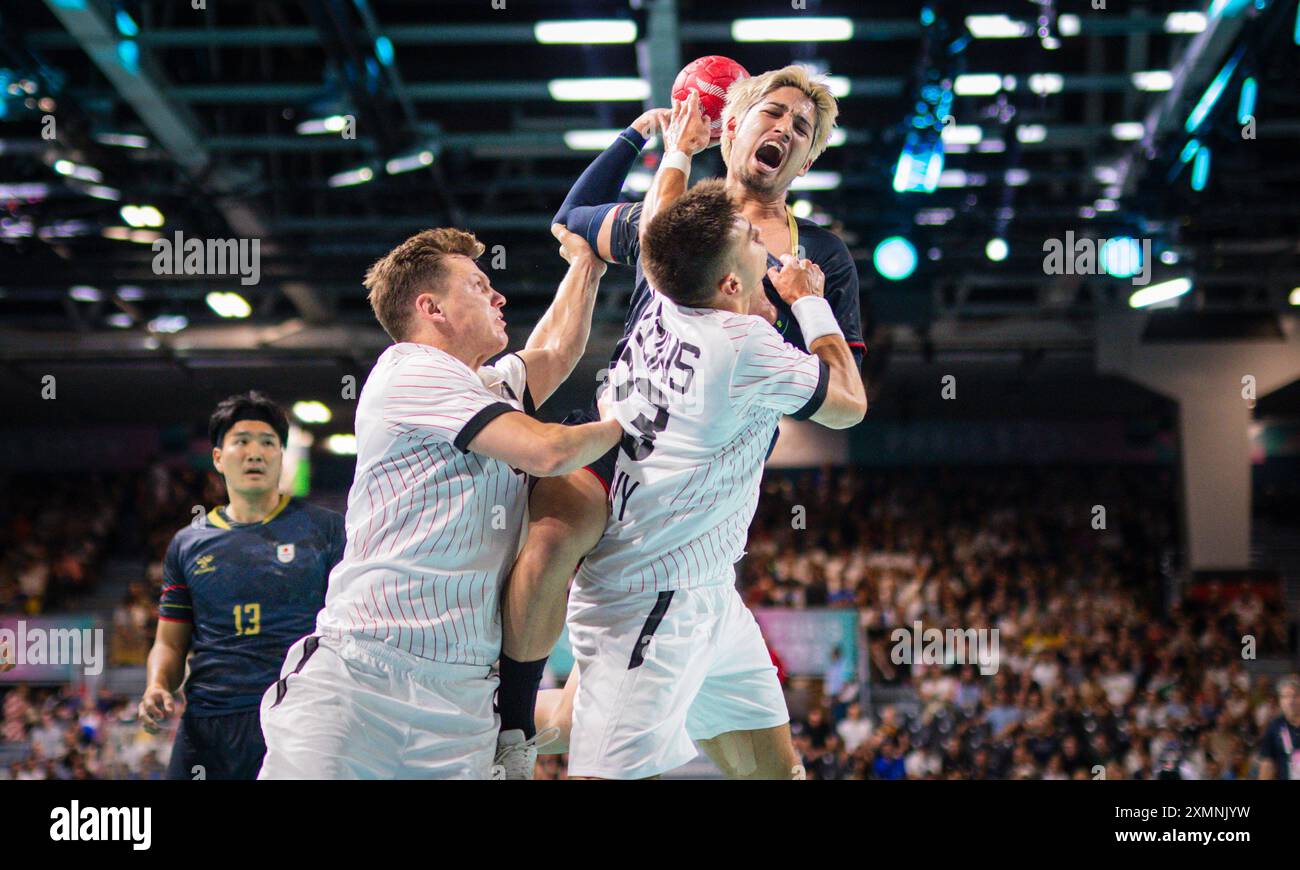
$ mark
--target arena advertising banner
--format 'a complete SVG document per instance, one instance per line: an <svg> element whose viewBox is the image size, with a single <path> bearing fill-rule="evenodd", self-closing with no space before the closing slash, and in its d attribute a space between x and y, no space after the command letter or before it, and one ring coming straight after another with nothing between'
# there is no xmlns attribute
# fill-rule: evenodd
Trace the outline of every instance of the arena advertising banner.
<svg viewBox="0 0 1300 870"><path fill-rule="evenodd" d="M102 673L106 663L105 633L92 615L77 615L54 617L32 617L10 614L0 614L0 654L6 663L16 665L7 671L0 667L0 685L13 683L54 684L77 682L86 677L95 677Z"/></svg>
<svg viewBox="0 0 1300 870"><path fill-rule="evenodd" d="M857 673L857 611L853 609L816 609L758 608L753 611L770 649L775 650L789 676L823 677L831 665L833 650L839 648L845 673L851 675Z"/></svg>

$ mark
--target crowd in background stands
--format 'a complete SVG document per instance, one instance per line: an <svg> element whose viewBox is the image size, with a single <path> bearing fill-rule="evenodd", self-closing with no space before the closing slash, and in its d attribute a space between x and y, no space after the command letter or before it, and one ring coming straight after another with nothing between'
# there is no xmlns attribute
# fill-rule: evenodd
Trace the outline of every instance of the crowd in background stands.
<svg viewBox="0 0 1300 870"><path fill-rule="evenodd" d="M112 696L107 692L84 696L67 687L37 688L20 685L7 690L0 702L0 779L162 779L169 758L176 723L157 735L146 734L136 719L137 697Z"/></svg>
<svg viewBox="0 0 1300 870"><path fill-rule="evenodd" d="M792 729L808 778L1247 778L1256 774L1255 752L1262 729L1278 712L1273 680L1251 674L1242 662L1242 637L1253 636L1258 657L1293 651L1296 640L1279 604L1255 594L1229 595L1223 589L1176 603L1166 573L1177 562L1173 481L1168 470L912 470L889 472L837 468L811 472L768 472L740 575L742 594L751 606L856 607L868 640L869 696L844 667L832 667L814 687L809 705L794 703ZM147 736L134 723L136 697L80 697L67 690L17 688L5 692L0 730L0 778L157 777L165 767L171 735ZM152 635L163 553L182 516L221 500L220 481L200 472L157 470L140 478L125 500L139 512L133 529L147 554L149 577L132 586L114 618L114 635L131 661L144 656ZM998 672L984 677L973 667L895 663L890 632L920 620L924 627L999 629ZM80 503L53 486L23 527L24 539L62 548L90 540L62 534L64 518L85 532L121 492L119 482L99 485ZM537 778L563 777L563 757L542 756ZM0 511L6 543L14 532L15 511L8 495Z"/></svg>
<svg viewBox="0 0 1300 870"><path fill-rule="evenodd" d="M44 476L7 474L0 478L0 613L19 613L31 616L71 606L94 588L101 559L127 482L123 476L79 475Z"/></svg>
<svg viewBox="0 0 1300 870"><path fill-rule="evenodd" d="M871 685L884 702L869 717L852 680L791 723L811 778L1244 778L1256 770L1254 751L1264 727L1279 714L1272 680L1251 676L1242 663L1243 637L1252 636L1257 656L1289 655L1296 642L1282 605L1250 592L1233 597L1215 588L1202 600L1173 603L1164 570L1175 542L1174 486L1166 471L1021 470L885 472L838 468L799 474L768 473L741 574L743 594L752 606L856 606L867 640ZM986 677L971 666L895 662L893 630L920 622L925 629L999 629L1000 667Z"/></svg>

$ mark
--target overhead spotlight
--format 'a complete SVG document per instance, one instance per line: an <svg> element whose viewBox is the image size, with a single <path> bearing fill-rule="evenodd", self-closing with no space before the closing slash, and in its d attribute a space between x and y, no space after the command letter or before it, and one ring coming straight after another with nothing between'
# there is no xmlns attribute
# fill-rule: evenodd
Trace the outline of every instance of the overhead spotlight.
<svg viewBox="0 0 1300 870"><path fill-rule="evenodd" d="M343 172L330 176L327 182L330 187L340 187L353 186L373 181L374 173L370 167L360 167L360 168Z"/></svg>
<svg viewBox="0 0 1300 870"><path fill-rule="evenodd" d="M977 125L965 125L951 124L942 131L941 137L946 145L969 145L978 144L982 139L982 129Z"/></svg>
<svg viewBox="0 0 1300 870"><path fill-rule="evenodd" d="M214 291L208 293L205 300L210 308L222 318L233 318L238 319L247 318L251 313L251 307L245 298L236 292L226 292Z"/></svg>
<svg viewBox="0 0 1300 870"><path fill-rule="evenodd" d="M107 324L115 328L124 329L131 328L134 322L131 316L123 312L112 312L106 318Z"/></svg>
<svg viewBox="0 0 1300 870"><path fill-rule="evenodd" d="M1164 29L1166 33L1175 34L1194 34L1203 32L1208 24L1205 14L1200 12L1174 12L1168 14L1165 20Z"/></svg>
<svg viewBox="0 0 1300 870"><path fill-rule="evenodd" d="M385 166L387 174L392 175L413 171L432 165L434 161L433 151L425 149L411 155L391 159L386 162Z"/></svg>
<svg viewBox="0 0 1300 870"><path fill-rule="evenodd" d="M622 44L635 42L637 38L637 25L633 20L613 19L589 19L577 20L538 21L534 26L534 37L539 44L577 44L582 45L605 44Z"/></svg>
<svg viewBox="0 0 1300 870"><path fill-rule="evenodd" d="M907 278L914 272L917 262L917 251L911 242L900 236L892 236L881 241L874 250L873 263L880 275L888 280L899 281Z"/></svg>
<svg viewBox="0 0 1300 870"><path fill-rule="evenodd" d="M1060 74L1050 73L1033 73L1028 78L1028 85L1031 92L1041 95L1047 95L1062 92L1064 85L1064 78Z"/></svg>
<svg viewBox="0 0 1300 870"><path fill-rule="evenodd" d="M1030 27L1026 22L1012 19L1006 15L1000 14L992 15L970 15L965 18L965 23L972 36L978 39L1005 38L1023 37L1029 35Z"/></svg>
<svg viewBox="0 0 1300 870"><path fill-rule="evenodd" d="M1189 292L1193 285L1191 280L1187 278L1180 278L1147 286L1136 291L1130 296L1129 305L1134 308L1148 307L1179 298Z"/></svg>
<svg viewBox="0 0 1300 870"><path fill-rule="evenodd" d="M69 288L68 294L71 299L82 302L99 302L102 298L101 292L98 288L87 285L77 285Z"/></svg>
<svg viewBox="0 0 1300 870"><path fill-rule="evenodd" d="M798 199L793 204L791 210L796 218L807 218L811 216L813 212L813 204L810 200L804 199Z"/></svg>
<svg viewBox="0 0 1300 870"><path fill-rule="evenodd" d="M292 406L292 413L300 422L308 424L320 424L329 422L332 418L332 412L324 403L314 400L302 400L295 402Z"/></svg>
<svg viewBox="0 0 1300 870"><path fill-rule="evenodd" d="M733 40L740 42L768 42L772 41L789 42L844 41L852 39L854 32L853 22L850 18L827 17L787 17L783 18L760 18L736 19L732 24L731 31Z"/></svg>
<svg viewBox="0 0 1300 870"><path fill-rule="evenodd" d="M89 182L98 183L102 181L102 175L99 170L91 166L78 164L66 159L59 159L54 162L53 167L58 174Z"/></svg>
<svg viewBox="0 0 1300 870"><path fill-rule="evenodd" d="M1245 46L1240 46L1214 77L1200 99L1187 118L1184 130L1188 133L1194 133L1206 119L1222 95L1245 52Z"/></svg>
<svg viewBox="0 0 1300 870"><path fill-rule="evenodd" d="M116 133L101 133L94 136L95 140L101 144L112 146L139 149L149 148L149 138L141 135Z"/></svg>
<svg viewBox="0 0 1300 870"><path fill-rule="evenodd" d="M128 205L121 206L120 213L122 218L129 226L138 228L147 227L162 227L165 222L163 215L157 208L151 205Z"/></svg>
<svg viewBox="0 0 1300 870"><path fill-rule="evenodd" d="M357 454L357 439L355 434L334 433L327 437L325 444L327 451L336 455L352 456Z"/></svg>
<svg viewBox="0 0 1300 870"><path fill-rule="evenodd" d="M795 178L790 185L790 190L794 191L817 190L829 190L839 188L842 178L840 172L828 171L811 171Z"/></svg>
<svg viewBox="0 0 1300 870"><path fill-rule="evenodd" d="M1058 30L1061 36L1066 37L1073 37L1078 36L1081 31L1081 21L1078 15L1070 14L1060 14L1057 19Z"/></svg>
<svg viewBox="0 0 1300 870"><path fill-rule="evenodd" d="M1191 179L1191 186L1193 190L1199 192L1204 190L1208 182L1210 167L1211 151L1208 146L1202 146L1197 152L1193 162L1193 167Z"/></svg>
<svg viewBox="0 0 1300 870"><path fill-rule="evenodd" d="M1150 92L1162 92L1170 90L1173 85L1173 76L1171 71L1165 70L1151 70L1132 73L1131 78L1135 87L1139 90Z"/></svg>
<svg viewBox="0 0 1300 870"><path fill-rule="evenodd" d="M1173 250L1166 250L1161 253L1160 258L1161 262L1166 265L1173 265L1178 263L1180 259L1179 254Z"/></svg>
<svg viewBox="0 0 1300 870"><path fill-rule="evenodd" d="M564 135L565 145L572 150L587 151L602 151L611 144L621 131L613 129L581 129L566 131Z"/></svg>
<svg viewBox="0 0 1300 870"><path fill-rule="evenodd" d="M1293 306L1300 306L1300 287L1296 287L1291 290L1289 296L1289 304Z"/></svg>
<svg viewBox="0 0 1300 870"><path fill-rule="evenodd" d="M1047 138L1047 129L1044 125L1031 124L1021 125L1016 127L1016 139L1023 144L1030 144L1042 142Z"/></svg>
<svg viewBox="0 0 1300 870"><path fill-rule="evenodd" d="M584 101L591 102L614 101L641 101L650 98L650 85L643 78L581 78L555 79L548 82L548 91L552 99L558 101Z"/></svg>
<svg viewBox="0 0 1300 870"><path fill-rule="evenodd" d="M1009 253L1009 247L1005 239L999 238L993 238L986 245L985 252L988 259L995 262L1000 262L1006 259Z"/></svg>
<svg viewBox="0 0 1300 870"><path fill-rule="evenodd" d="M169 334L178 332L188 327L188 318L183 315L161 315L154 318L147 323L147 329L151 332Z"/></svg>
<svg viewBox="0 0 1300 870"><path fill-rule="evenodd" d="M625 187L633 192L644 193L648 191L653 180L652 174L645 171L636 170L628 173L625 179Z"/></svg>
<svg viewBox="0 0 1300 870"><path fill-rule="evenodd" d="M1100 253L1103 270L1113 277L1123 279L1131 278L1142 270L1142 248L1138 241L1131 237L1120 236L1109 239L1102 246Z"/></svg>
<svg viewBox="0 0 1300 870"><path fill-rule="evenodd" d="M1000 74L992 73L958 74L953 84L953 92L960 96L986 96L995 94L1003 89L1004 77Z"/></svg>
<svg viewBox="0 0 1300 870"><path fill-rule="evenodd" d="M1120 122L1111 125L1111 132L1114 139L1121 141L1135 141L1141 139L1145 132L1145 125L1141 122Z"/></svg>
<svg viewBox="0 0 1300 870"><path fill-rule="evenodd" d="M1256 78L1247 76L1242 83L1237 114L1238 124L1247 124L1249 120L1254 114L1258 88Z"/></svg>
<svg viewBox="0 0 1300 870"><path fill-rule="evenodd" d="M343 115L333 115L322 118L305 120L296 125L296 132L301 135L320 135L328 133L340 133L346 129L348 122L348 117Z"/></svg>

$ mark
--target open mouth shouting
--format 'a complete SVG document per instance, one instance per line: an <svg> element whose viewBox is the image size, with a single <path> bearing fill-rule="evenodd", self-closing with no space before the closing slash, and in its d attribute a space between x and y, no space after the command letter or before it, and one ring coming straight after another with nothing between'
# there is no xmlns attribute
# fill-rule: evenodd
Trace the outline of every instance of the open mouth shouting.
<svg viewBox="0 0 1300 870"><path fill-rule="evenodd" d="M778 140L772 139L760 144L755 150L753 160L755 168L760 172L766 174L775 173L781 168L787 153L786 145Z"/></svg>

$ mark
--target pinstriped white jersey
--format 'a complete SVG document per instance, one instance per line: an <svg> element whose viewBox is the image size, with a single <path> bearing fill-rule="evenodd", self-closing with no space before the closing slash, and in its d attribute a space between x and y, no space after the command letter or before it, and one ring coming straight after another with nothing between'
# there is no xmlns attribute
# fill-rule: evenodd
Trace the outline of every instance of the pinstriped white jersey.
<svg viewBox="0 0 1300 870"><path fill-rule="evenodd" d="M518 550L527 497L527 476L503 462L467 451L468 442L495 416L529 406L524 363L513 353L475 371L442 350L422 344L398 343L381 354L361 393L356 416L357 464L346 513L347 544L343 559L331 572L325 608L318 617L318 632L335 637L350 634L376 639L420 657L446 663L489 665L498 658L501 640L499 590Z"/></svg>
<svg viewBox="0 0 1300 870"><path fill-rule="evenodd" d="M601 540L583 562L577 580L634 591L660 591L734 582L733 564L741 557L758 498L763 463L781 415L812 416L826 394L827 372L820 360L785 343L770 324L758 317L716 310L680 307L658 293L635 325L621 355L611 368L609 384L614 413L625 431L610 485L611 519Z"/></svg>

